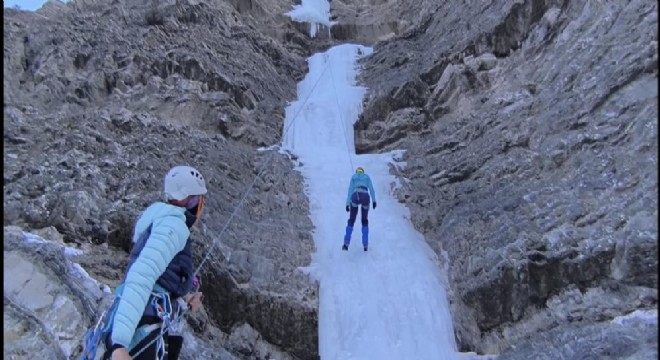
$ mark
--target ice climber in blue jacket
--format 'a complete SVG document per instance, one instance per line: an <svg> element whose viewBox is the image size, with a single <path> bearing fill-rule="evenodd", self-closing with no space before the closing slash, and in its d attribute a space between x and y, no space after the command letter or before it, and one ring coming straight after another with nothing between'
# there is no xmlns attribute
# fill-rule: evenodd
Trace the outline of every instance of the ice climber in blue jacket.
<svg viewBox="0 0 660 360"><path fill-rule="evenodd" d="M151 205L142 213L135 226L133 235L134 245L131 253L127 272L123 282L116 291L119 296L115 302L111 330L105 339L106 349L104 359L121 360L176 359L182 345L182 339L179 335L179 343L175 345L169 343L171 337L164 330L163 324L181 315L184 310L196 311L201 305L202 293L196 292L192 293L194 277L190 230L200 217L204 203L204 196L207 192L204 177L195 169L188 166L175 166L166 174L164 182L164 202L157 202ZM167 351L174 346L178 349Z"/></svg>
<svg viewBox="0 0 660 360"><path fill-rule="evenodd" d="M346 211L350 213L347 226L346 226L343 246L342 250L347 251L350 244L351 236L358 212L358 207L361 207L362 241L364 251L368 251L368 214L370 202L373 200L373 209L376 209L376 195L370 177L364 171L363 167L357 167L356 172L352 176L349 184L346 202Z"/></svg>

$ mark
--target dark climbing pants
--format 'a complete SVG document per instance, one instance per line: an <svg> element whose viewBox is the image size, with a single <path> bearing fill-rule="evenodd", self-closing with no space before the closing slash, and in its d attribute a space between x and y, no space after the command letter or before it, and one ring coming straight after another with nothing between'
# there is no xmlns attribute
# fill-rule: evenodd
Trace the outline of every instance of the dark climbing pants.
<svg viewBox="0 0 660 360"><path fill-rule="evenodd" d="M167 341L168 351L168 360L178 360L180 354L182 349L184 337L176 335L178 336L169 336Z"/></svg>
<svg viewBox="0 0 660 360"><path fill-rule="evenodd" d="M358 191L353 193L351 197L351 202L350 213L348 221L348 225L352 227L354 226L357 216L358 208L361 207L361 220L362 226L368 226L368 214L370 203L370 196L368 192L360 192Z"/></svg>
<svg viewBox="0 0 660 360"><path fill-rule="evenodd" d="M133 360L149 360L158 359L157 354L158 354L157 341L155 341L148 346L137 356L134 355L161 334L159 329L152 332L135 347L136 348L129 352ZM163 339L165 343L166 355L162 358L165 360L178 360L182 349L183 341L183 336L168 336L167 332ZM107 352L105 359L111 359L111 354Z"/></svg>

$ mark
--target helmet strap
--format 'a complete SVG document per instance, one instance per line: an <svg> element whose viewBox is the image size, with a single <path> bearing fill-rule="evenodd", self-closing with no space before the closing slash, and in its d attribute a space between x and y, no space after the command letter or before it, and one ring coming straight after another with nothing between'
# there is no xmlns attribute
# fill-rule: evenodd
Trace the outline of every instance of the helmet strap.
<svg viewBox="0 0 660 360"><path fill-rule="evenodd" d="M188 210L186 210L185 213L186 220L186 224L189 229L196 223L197 219L197 217Z"/></svg>

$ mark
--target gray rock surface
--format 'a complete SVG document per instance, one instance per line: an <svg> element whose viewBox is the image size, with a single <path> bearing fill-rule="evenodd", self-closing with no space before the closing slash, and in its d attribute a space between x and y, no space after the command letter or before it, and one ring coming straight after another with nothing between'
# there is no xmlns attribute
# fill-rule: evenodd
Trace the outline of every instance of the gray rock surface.
<svg viewBox="0 0 660 360"><path fill-rule="evenodd" d="M20 359L36 358L49 359L68 359L77 354L89 323L97 315L97 305L102 299L104 292L101 284L82 276L78 265L72 262L67 254L76 255L65 251L66 247L60 243L47 241L36 236L28 236L17 226L5 226L4 231L3 250L4 330L3 334L5 357Z"/></svg>
<svg viewBox="0 0 660 360"><path fill-rule="evenodd" d="M210 248L259 169L265 164L263 173L219 241L221 245L214 247L202 273L203 288L213 320L226 331L246 321L259 322L254 327L272 336L286 336L280 345L286 346L286 339L315 344L315 339L300 339L280 330L295 331L297 326L314 327L318 287L296 268L309 264L312 249L311 224L306 215L307 200L301 195L303 191L289 159L270 152L257 152L247 145L236 143L230 145L219 136L211 136L194 129L181 130L170 125L156 125L141 122L134 114L123 123L131 127L131 136L123 144L109 139L122 138L112 120L94 121L83 116L79 118L80 128L68 131L65 123L71 120L65 117L46 120L41 116L24 117L14 108L5 108L5 136L12 138L21 121L26 121L25 128L31 128L31 121L43 124L40 139L25 146L30 151L10 147L6 155L19 154L15 161L7 161L5 168L5 223L31 227L54 226L63 233L65 241L80 244L105 244L128 251L134 222L147 204L159 200L162 177L170 166L192 160L209 180L210 193L206 201L204 221L207 231L194 231L195 250L197 265ZM106 247L100 247L80 263L93 274L116 285L122 278L127 264L127 256L118 257ZM263 302L258 311L246 313L236 298L249 302ZM269 309L273 301L279 302L287 298L289 306L282 308L283 314ZM302 320L288 316L290 311L299 312L306 323L298 325L286 321ZM242 262L240 257L232 258L234 251L251 253L248 261ZM159 159L162 155L155 149L169 149L171 159ZM191 148L188 143L192 137L200 146ZM67 142L80 144L67 151ZM99 144L95 138L108 140ZM235 270L238 274L235 280L231 275ZM51 154L64 154L54 158Z"/></svg>
<svg viewBox="0 0 660 360"><path fill-rule="evenodd" d="M197 264L216 243L202 274L205 310L187 320L185 359L315 359L318 353L318 286L297 268L308 265L313 248L308 200L291 159L267 147L280 142L285 102L294 100L296 84L306 73L305 56L338 42L374 44L376 53L363 61L362 83L369 88L363 114L356 124L356 147L360 153L405 149L401 164L391 170L404 179L397 195L411 210L413 221L439 256L439 266L448 270L446 281L460 350L499 354L501 358L655 358L658 350L650 323L634 320L619 322L611 320L636 310L657 308L657 2L636 0L623 3L589 0L465 1L461 3L399 0L331 1L332 18L340 23L311 41L307 27L283 16L295 1L199 0L136 1L72 0L67 5L52 0L36 13L4 9L4 213L5 239L5 262L33 279L5 287L5 349L16 357L65 358L102 306L93 284L70 276L69 264L62 254L63 244L84 251L75 260L96 279L114 289L125 272L132 225L142 209L158 199L163 175L171 166L183 163L198 167L209 181L210 190L203 224L193 232ZM48 245L27 244L12 224L54 241ZM258 178L240 211L232 213L257 174ZM70 311L81 315L68 325L60 321Z"/></svg>
<svg viewBox="0 0 660 360"><path fill-rule="evenodd" d="M284 17L271 14L285 12L292 4L287 2L168 1L164 2L78 0L64 4L52 1L35 13L4 9L5 40L4 87L4 225L18 225L30 230L52 227L62 234L63 242L84 250L79 263L93 276L114 288L124 275L133 225L143 208L160 199L163 176L172 165L189 164L198 168L207 177L209 190L203 223L193 234L196 265L218 241L201 273L208 319L194 323L200 331L214 325L229 334L247 324L260 334L259 341L269 342L299 358L315 358L317 351L317 322L318 285L297 269L308 265L313 248L308 208L300 177L289 158L273 149L257 149L279 143L285 103L294 99L296 81L305 74L309 40ZM242 207L234 211L250 186ZM220 233L233 213L232 222Z"/></svg>
<svg viewBox="0 0 660 360"><path fill-rule="evenodd" d="M4 38L10 49L5 54L4 87L14 90L5 95L5 100L15 105L63 106L69 113L85 112L90 106L123 106L134 112L148 112L165 122L194 126L202 130L219 132L228 137L259 145L271 145L278 142L282 122L281 107L295 95L295 79L302 78L306 69L304 39L282 43L279 38L298 39L299 34L284 19L264 21L273 18L244 16L228 3L183 1L153 2L149 5L142 1L124 0L111 3L90 0L73 2L67 5L55 2L33 14L6 9ZM285 3L276 8L284 10ZM267 2L274 6L278 1Z"/></svg>
<svg viewBox="0 0 660 360"><path fill-rule="evenodd" d="M110 306L113 296L110 288L90 276L78 262L85 256L85 252L37 235L40 231L29 233L17 226L4 226L4 324L3 328L5 357L12 359L77 359L82 349L82 341L91 323L95 323L103 311ZM265 341L259 333L246 324L236 327L230 335L207 323L201 328L194 328L196 322L205 317L205 311L203 307L200 313L191 316L184 324L184 346L181 359L219 359L228 360L274 358L288 360L294 358Z"/></svg>
<svg viewBox="0 0 660 360"><path fill-rule="evenodd" d="M657 310L653 313L640 315L635 312L629 316L616 318L609 322L597 323L584 326L567 326L561 329L554 329L546 332L547 339L536 338L528 341L523 341L514 347L508 348L497 358L501 360L529 359L529 354L535 354L535 359L652 359L657 358L658 350L658 333ZM644 315L654 317L655 320L644 319ZM543 352L538 351L539 347L543 349Z"/></svg>
<svg viewBox="0 0 660 360"><path fill-rule="evenodd" d="M611 334L599 339L598 332L620 332L606 321L638 309L657 308L657 215L657 114L657 2L637 0L624 3L589 1L524 1L497 2L467 1L458 6L452 3L423 6L430 18L415 29L375 45L375 54L363 62L362 82L369 88L364 111L355 127L357 151L366 152L406 149L398 175L406 179L397 196L412 210L412 219L449 271L447 281L457 339L461 350L495 354L535 336L520 358L541 358L544 351L562 342L562 336L576 337L603 349ZM634 352L647 345L642 339L628 342ZM558 352L554 358L573 358L570 354ZM633 355L611 353L613 359ZM595 352L585 356L605 356L605 352Z"/></svg>
<svg viewBox="0 0 660 360"><path fill-rule="evenodd" d="M430 20L427 10L433 6L434 2L429 0L408 1L394 0L332 0L330 6L332 20L336 22L331 28L330 35L334 41L356 43L371 45L411 32L421 24Z"/></svg>

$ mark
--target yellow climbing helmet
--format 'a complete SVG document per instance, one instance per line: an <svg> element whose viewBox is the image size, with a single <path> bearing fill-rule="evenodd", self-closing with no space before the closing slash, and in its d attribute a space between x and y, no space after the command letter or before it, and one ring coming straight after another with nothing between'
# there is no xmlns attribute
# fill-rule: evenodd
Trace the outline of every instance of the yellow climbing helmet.
<svg viewBox="0 0 660 360"><path fill-rule="evenodd" d="M364 171L363 167L358 167L357 166L356 173L364 173Z"/></svg>

